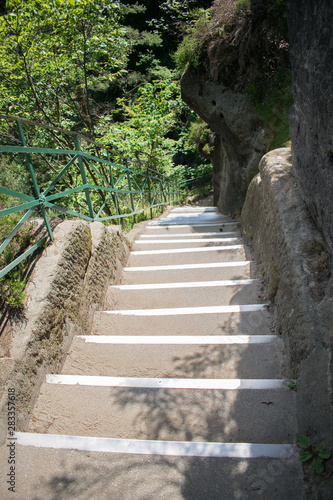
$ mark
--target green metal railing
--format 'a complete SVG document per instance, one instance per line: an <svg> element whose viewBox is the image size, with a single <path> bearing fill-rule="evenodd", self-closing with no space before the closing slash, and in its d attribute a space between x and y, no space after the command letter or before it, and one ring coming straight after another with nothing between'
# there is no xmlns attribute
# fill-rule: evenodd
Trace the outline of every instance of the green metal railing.
<svg viewBox="0 0 333 500"><path fill-rule="evenodd" d="M180 188L170 180L149 169L144 172L129 167L127 163L120 165L113 162L105 147L80 134L40 124L14 116L0 115L0 119L12 122L16 130L11 129L12 145L0 145L0 153L15 160L16 164L24 164L29 175L31 189L28 194L13 190L8 187L0 187L0 193L7 195L9 200L18 199L21 203L0 210L0 218L18 212L24 212L24 215L0 245L0 256L26 221L38 212L44 220L48 235L41 238L0 271L0 278L2 277L53 237L48 210L60 212L70 217L77 217L90 221L121 221L126 217L133 217L136 223L136 216L148 210L152 219L154 207L162 209L164 205L175 203L179 200ZM27 145L27 139L23 127L27 125L45 129L51 132L61 148L46 147L31 147ZM45 175L40 178L40 171L45 171L45 165L51 166L55 175L51 180L49 168L45 179ZM84 152L82 146L83 141L87 147L95 151ZM62 133L68 138L63 142L59 138ZM73 149L67 148L69 142L73 143ZM39 166L44 165L44 170Z"/></svg>
<svg viewBox="0 0 333 500"><path fill-rule="evenodd" d="M187 189L197 189L201 187L207 186L207 185L212 183L213 181L212 177L214 172L210 172L194 178L192 178L188 179L179 183L179 186L180 190Z"/></svg>

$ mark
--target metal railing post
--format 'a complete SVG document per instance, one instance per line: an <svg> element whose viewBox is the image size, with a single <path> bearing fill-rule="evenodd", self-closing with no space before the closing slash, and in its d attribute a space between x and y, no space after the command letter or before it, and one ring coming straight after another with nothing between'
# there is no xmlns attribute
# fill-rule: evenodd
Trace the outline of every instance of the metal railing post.
<svg viewBox="0 0 333 500"><path fill-rule="evenodd" d="M115 185L114 184L114 180L112 171L112 167L109 153L107 153L107 156L109 164L109 168L110 180L112 188L114 189ZM117 215L118 217L120 214L119 208L117 195L116 190L113 193L113 197Z"/></svg>
<svg viewBox="0 0 333 500"><path fill-rule="evenodd" d="M90 195L89 188L85 188L84 190L88 207L90 217L94 220L95 217L92 203ZM84 185L87 184L87 180L84 163L79 153L78 155L78 159L81 176ZM79 140L77 135L75 135L74 138L75 150L79 152L81 152L81 150Z"/></svg>
<svg viewBox="0 0 333 500"><path fill-rule="evenodd" d="M148 187L148 196L150 208L150 217L152 220L153 216L152 204L151 195L151 186L149 172L148 168L147 167L146 172Z"/></svg>
<svg viewBox="0 0 333 500"><path fill-rule="evenodd" d="M158 180L159 182L160 196L160 200L161 206L160 204L161 214L163 211L163 201L164 203L163 194L163 186L161 177L160 176Z"/></svg>
<svg viewBox="0 0 333 500"><path fill-rule="evenodd" d="M141 187L142 204L143 214L143 218L145 221L146 216L145 215L145 193L144 182L143 185Z"/></svg>
<svg viewBox="0 0 333 500"><path fill-rule="evenodd" d="M53 234L44 205L45 200L44 196L41 195L38 183L31 160L30 154L24 154L27 166L31 179L35 196L40 202L40 208L45 224L48 234L51 240L53 240ZM22 126L20 122L16 120L20 140L23 147L27 146Z"/></svg>
<svg viewBox="0 0 333 500"><path fill-rule="evenodd" d="M135 210L134 205L134 200L132 191L131 182L130 172L127 170L128 188L129 188L131 204L132 209L133 213L134 223L136 223L136 215L134 214ZM128 170L128 164L126 159L126 167Z"/></svg>

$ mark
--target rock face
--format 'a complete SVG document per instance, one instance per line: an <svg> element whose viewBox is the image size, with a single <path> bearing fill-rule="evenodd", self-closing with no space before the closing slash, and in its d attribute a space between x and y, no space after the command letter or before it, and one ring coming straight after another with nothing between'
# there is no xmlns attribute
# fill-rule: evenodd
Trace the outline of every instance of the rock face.
<svg viewBox="0 0 333 500"><path fill-rule="evenodd" d="M293 165L302 197L305 201L315 222L322 231L333 254L333 204L332 200L333 186L333 68L333 37L332 33L333 17L333 3L328 1L306 0L290 0L288 16L290 36L290 54L292 66L294 103L290 115L290 131L292 142Z"/></svg>
<svg viewBox="0 0 333 500"><path fill-rule="evenodd" d="M213 159L214 172L215 202L223 213L232 215L241 209L244 201L249 183L258 170L258 166L260 159L266 150L268 138L256 111L249 98L241 93L232 91L223 85L212 81L203 74L196 71L190 65L183 75L181 83L182 98L210 127L216 135Z"/></svg>
<svg viewBox="0 0 333 500"><path fill-rule="evenodd" d="M329 251L322 235L313 222L308 209L301 197L297 182L292 169L290 149L284 148L272 151L265 155L260 163L260 174L254 178L250 185L242 213L242 225L252 244L255 258L261 262L268 286L268 299L273 300L277 314L277 330L289 341L291 363L297 380L297 393L299 432L310 435L315 443L325 439L331 448L333 444L333 368L332 364L333 348L332 326L333 322L333 296L332 292L333 280L331 275Z"/></svg>

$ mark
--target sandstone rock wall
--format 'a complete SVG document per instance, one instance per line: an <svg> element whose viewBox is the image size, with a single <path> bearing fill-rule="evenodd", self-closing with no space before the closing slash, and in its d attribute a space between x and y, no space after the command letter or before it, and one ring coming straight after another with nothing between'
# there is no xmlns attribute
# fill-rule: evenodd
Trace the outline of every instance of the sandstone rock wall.
<svg viewBox="0 0 333 500"><path fill-rule="evenodd" d="M107 286L118 281L122 266L126 263L129 249L129 243L118 226L105 227L102 223L96 222L89 224L81 220L63 221L54 231L54 242L46 248L37 263L26 289L27 301L25 309L25 319L15 326L7 333L10 343L6 357L0 358L0 382L3 387L16 387L17 401L17 421L18 429L24 429L29 411L44 375L49 371L57 372L69 347L74 334L89 334L94 313L97 308L102 308ZM6 416L4 409L7 403L5 390L0 403L1 415ZM0 425L0 442L6 436L6 422L2 421Z"/></svg>
<svg viewBox="0 0 333 500"><path fill-rule="evenodd" d="M242 93L233 91L221 84L211 81L207 75L198 72L189 66L182 77L181 84L182 98L209 126L215 132L216 136L212 161L214 170L213 176L215 191L215 201L222 213L233 215L241 210L249 183L258 170L258 166L260 159L266 150L268 141L268 136L256 111L249 98Z"/></svg>
<svg viewBox="0 0 333 500"><path fill-rule="evenodd" d="M284 336L289 345L291 362L297 382L297 392L299 431L309 435L318 442L325 438L331 448L333 444L333 303L331 267L329 249L321 233L315 225L305 203L302 199L292 167L290 149L284 148L267 153L260 162L260 174L254 178L250 185L242 213L242 226L252 245L255 258L260 261L267 282L268 298L276 306L277 332Z"/></svg>
<svg viewBox="0 0 333 500"><path fill-rule="evenodd" d="M294 105L290 114L290 131L292 143L293 166L302 197L305 201L315 222L322 231L333 255L333 97L333 3L328 1L306 0L290 0L288 16L290 37L290 56L292 65Z"/></svg>

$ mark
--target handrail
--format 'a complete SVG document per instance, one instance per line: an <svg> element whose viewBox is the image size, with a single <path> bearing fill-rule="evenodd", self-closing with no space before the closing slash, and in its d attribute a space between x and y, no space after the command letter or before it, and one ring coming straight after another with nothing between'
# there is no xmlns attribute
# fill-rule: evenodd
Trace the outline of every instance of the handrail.
<svg viewBox="0 0 333 500"><path fill-rule="evenodd" d="M179 183L179 186L181 189L190 185L194 185L196 186L199 184L201 184L202 180L207 179L210 181L212 181L212 172L209 172L207 173L197 177L188 179L183 181Z"/></svg>
<svg viewBox="0 0 333 500"><path fill-rule="evenodd" d="M154 207L161 209L164 205L175 203L179 200L180 190L173 181L147 168L144 173L126 165L119 165L112 162L109 153L103 158L81 150L80 139L94 145L99 150L106 150L105 146L100 144L81 134L42 124L16 116L0 114L0 119L16 122L20 145L0 145L0 153L14 155L20 159L24 158L31 185L31 193L22 193L0 185L0 193L22 201L22 203L0 210L0 218L18 212L25 212L22 218L0 245L0 256L24 223L37 211L43 216L49 239L54 239L47 209L51 209L73 217L78 217L88 221L115 221L122 220L126 217L133 217L135 223L137 215L149 210L152 219ZM74 149L45 148L28 146L22 124L29 125L67 134L74 139ZM49 155L56 166L56 175L45 183L40 177L36 162L40 162L41 155ZM46 242L47 238L43 237L25 252L16 258L0 271L1 278ZM75 209L68 202L68 196L75 200Z"/></svg>

